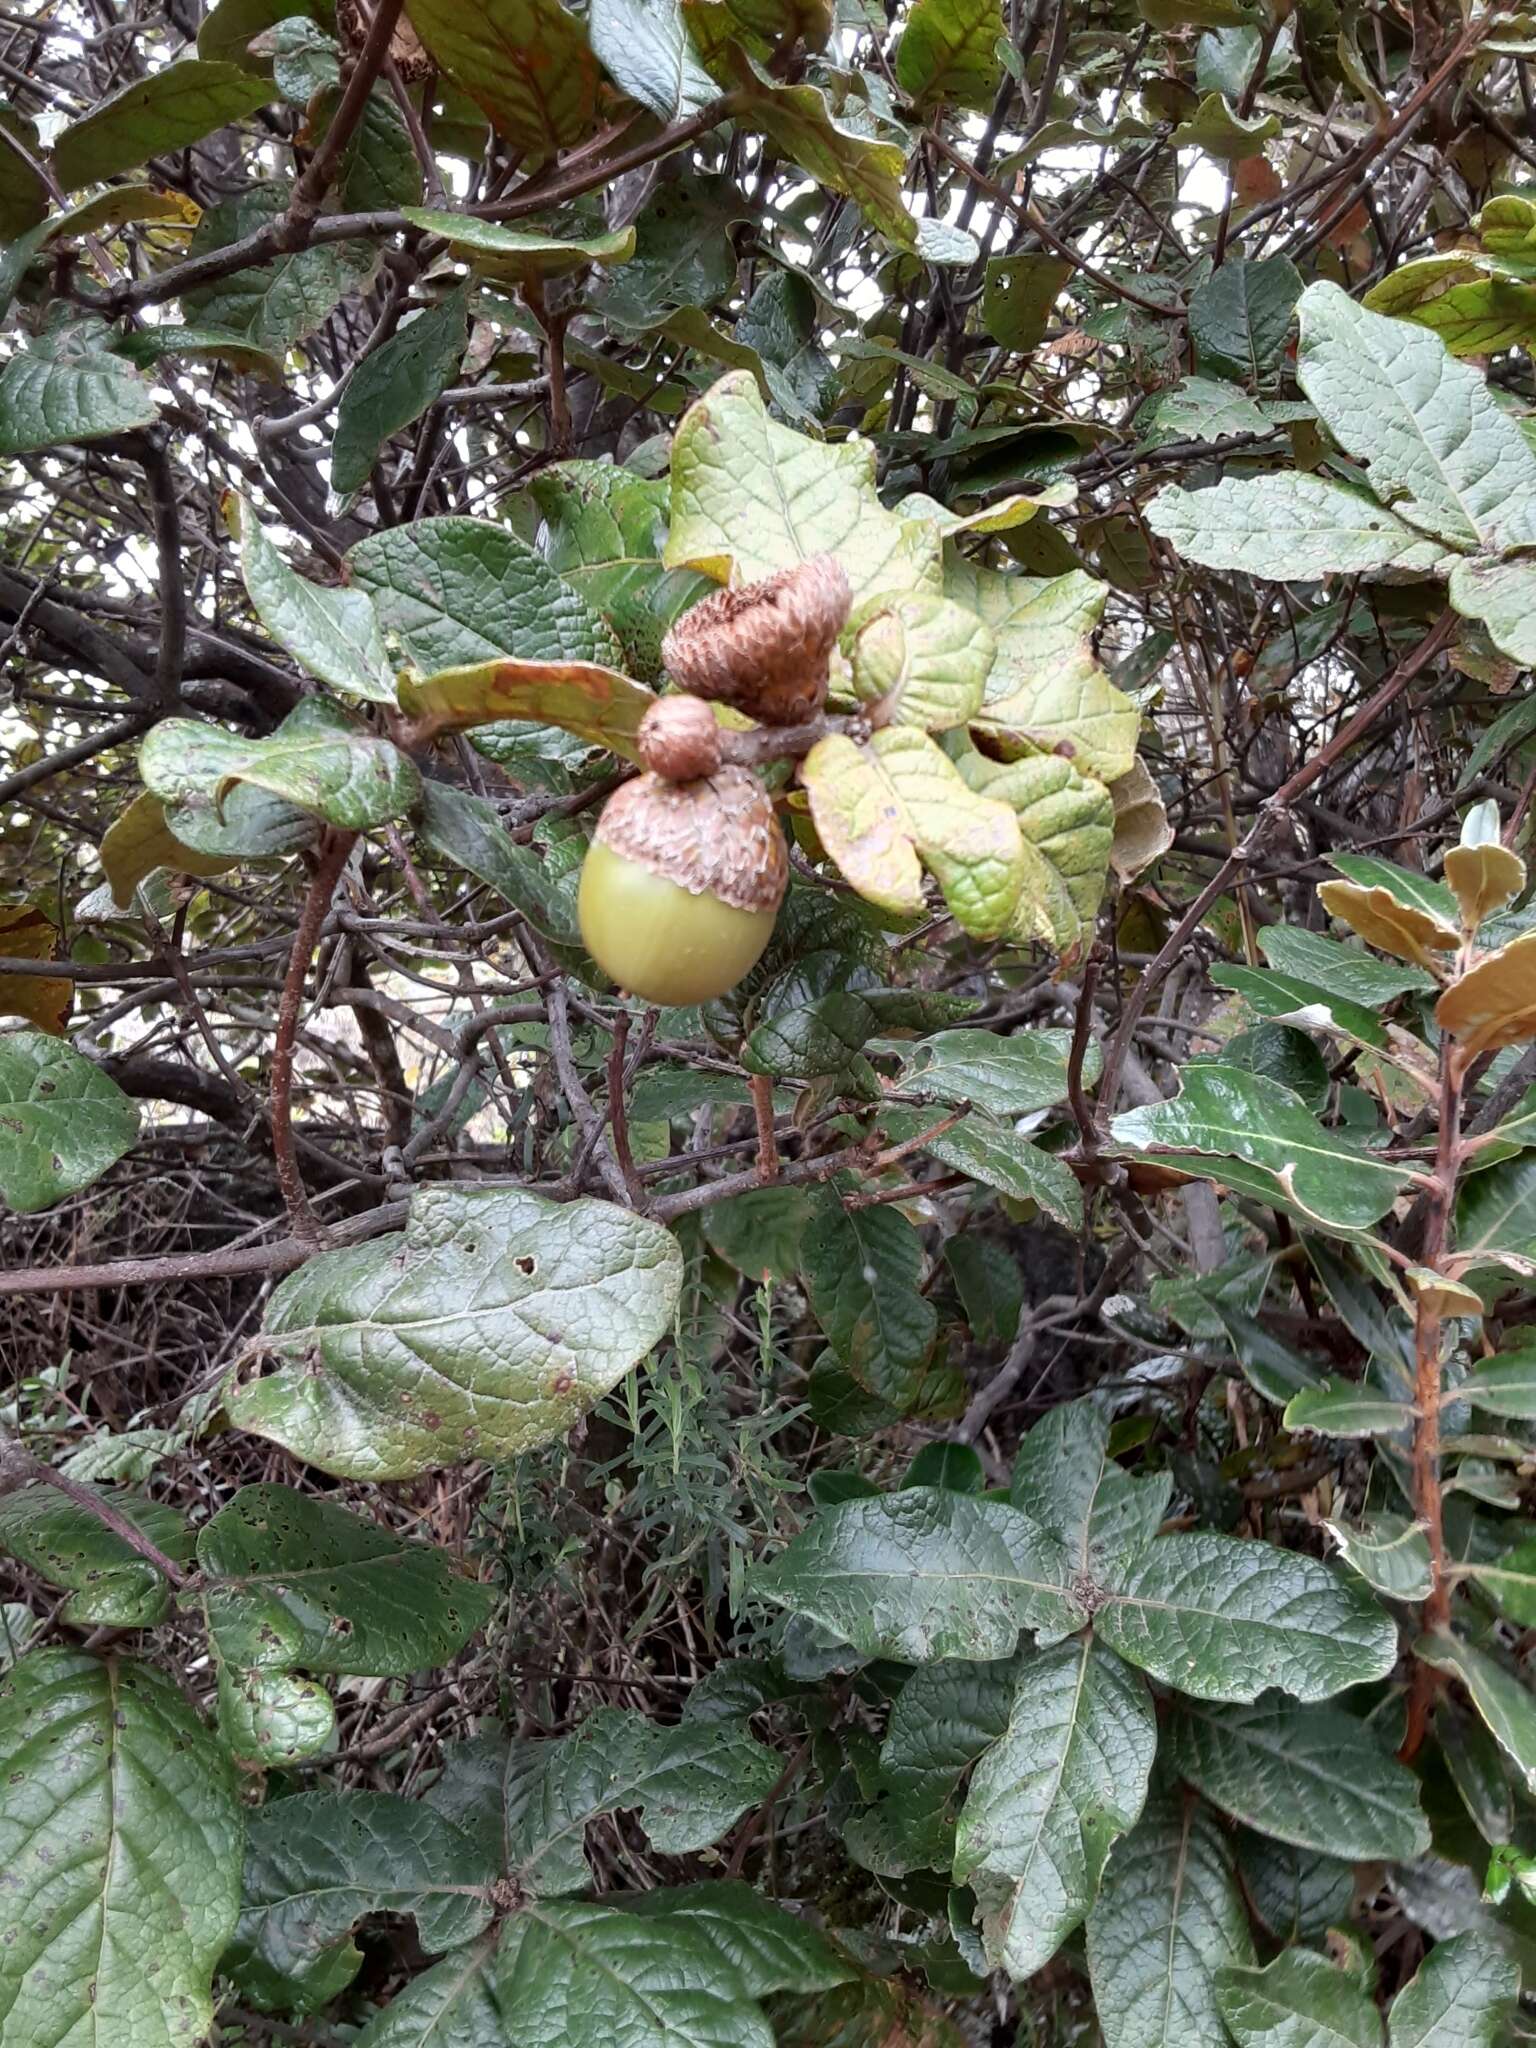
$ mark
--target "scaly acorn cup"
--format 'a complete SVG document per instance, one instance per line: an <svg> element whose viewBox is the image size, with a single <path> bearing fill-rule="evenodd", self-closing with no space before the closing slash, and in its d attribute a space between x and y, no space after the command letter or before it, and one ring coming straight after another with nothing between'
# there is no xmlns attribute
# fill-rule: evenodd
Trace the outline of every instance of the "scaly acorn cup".
<svg viewBox="0 0 1536 2048"><path fill-rule="evenodd" d="M692 695L727 703L768 726L791 726L812 717L826 701L831 655L851 607L851 592L845 571L834 556L822 554L748 586L720 589L684 614L669 631L662 644L663 662L678 687Z"/></svg>
<svg viewBox="0 0 1536 2048"><path fill-rule="evenodd" d="M676 783L649 771L619 788L605 805L581 875L577 909L583 940L594 961L624 990L660 1007L701 1003L723 994L751 970L766 948L788 882L788 853L769 798L751 771L726 764L707 777Z"/></svg>

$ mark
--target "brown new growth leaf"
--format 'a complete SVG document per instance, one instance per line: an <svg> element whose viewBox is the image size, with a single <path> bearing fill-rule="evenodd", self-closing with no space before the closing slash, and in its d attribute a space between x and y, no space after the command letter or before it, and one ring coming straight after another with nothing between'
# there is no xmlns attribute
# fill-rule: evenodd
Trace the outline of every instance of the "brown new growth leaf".
<svg viewBox="0 0 1536 2048"><path fill-rule="evenodd" d="M728 703L769 725L794 725L812 716L826 702L831 654L851 609L851 591L846 573L837 558L823 553L753 584L719 590L683 615L667 634L662 647L663 663L679 687L692 695Z"/></svg>

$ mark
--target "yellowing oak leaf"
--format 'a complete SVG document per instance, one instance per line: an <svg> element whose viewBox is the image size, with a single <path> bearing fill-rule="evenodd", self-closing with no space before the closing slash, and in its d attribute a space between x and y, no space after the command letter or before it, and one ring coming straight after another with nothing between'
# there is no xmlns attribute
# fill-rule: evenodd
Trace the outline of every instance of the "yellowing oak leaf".
<svg viewBox="0 0 1536 2048"><path fill-rule="evenodd" d="M50 1036L62 1036L72 997L73 983L66 977L0 972L0 1015L21 1016ZM17 960L50 961L57 956L58 932L49 919L36 907L27 904L0 908L0 955Z"/></svg>
<svg viewBox="0 0 1536 2048"><path fill-rule="evenodd" d="M429 734L457 731L507 720L536 720L561 727L594 745L603 746L636 760L635 736L645 712L655 700L651 693L621 674L595 663L506 659L446 670L423 680L405 680L400 687L400 704Z"/></svg>
<svg viewBox="0 0 1536 2048"><path fill-rule="evenodd" d="M1327 910L1377 949L1423 966L1432 966L1432 954L1454 950L1461 940L1456 930L1431 913L1399 899L1384 887L1363 885L1345 879L1321 883L1317 895Z"/></svg>
<svg viewBox="0 0 1536 2048"><path fill-rule="evenodd" d="M178 839L167 824L162 800L146 791L133 801L105 832L100 847L101 864L118 908L129 909L140 881L160 868L199 877L217 876L235 864L235 856L200 853Z"/></svg>
<svg viewBox="0 0 1536 2048"><path fill-rule="evenodd" d="M1435 1014L1440 1028L1455 1037L1465 1052L1472 1055L1536 1038L1536 933L1528 933L1481 959L1440 995Z"/></svg>
<svg viewBox="0 0 1536 2048"><path fill-rule="evenodd" d="M975 938L999 938L1008 928L1024 877L1025 851L1018 821L1007 805L972 790L946 755L921 730L890 727L862 747L840 734L820 741L800 769L817 833L845 876L866 899L898 914L918 916L923 908L921 865L933 872L958 923Z"/></svg>

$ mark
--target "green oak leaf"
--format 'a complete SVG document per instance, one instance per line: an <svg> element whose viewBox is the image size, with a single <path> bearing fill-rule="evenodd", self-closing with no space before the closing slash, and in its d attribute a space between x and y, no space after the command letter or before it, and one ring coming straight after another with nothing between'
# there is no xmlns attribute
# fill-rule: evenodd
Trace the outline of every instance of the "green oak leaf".
<svg viewBox="0 0 1536 2048"><path fill-rule="evenodd" d="M1338 1708L1270 1700L1245 1708L1213 1708L1182 1702L1167 1734L1169 1765L1217 1806L1267 1837L1350 1860L1410 1861L1428 1852L1431 1840L1414 1775L1386 1752L1368 1725Z"/></svg>
<svg viewBox="0 0 1536 2048"><path fill-rule="evenodd" d="M973 604L994 632L998 649L981 709L971 722L1007 760L1033 754L1059 754L1086 775L1110 784L1131 771L1140 715L1134 702L1113 686L1092 651L1091 633L1102 613L1109 587L1077 569L1055 578L1016 578L948 563L945 574L945 592L963 604Z"/></svg>
<svg viewBox="0 0 1536 2048"><path fill-rule="evenodd" d="M1216 1975L1223 1968L1252 1962L1252 1940L1226 1837L1212 1814L1173 1791L1154 1792L1138 1825L1112 1850L1087 1927L1087 1957L1097 2016L1108 2048L1231 2048L1217 2001Z"/></svg>
<svg viewBox="0 0 1536 2048"><path fill-rule="evenodd" d="M1110 1418L1089 1399L1059 1404L1032 1426L1019 1446L1008 1497L1063 1543L1072 1570L1087 1580L1109 1586L1118 1582L1155 1536L1171 1499L1172 1479L1166 1472L1134 1477L1109 1456Z"/></svg>
<svg viewBox="0 0 1536 2048"><path fill-rule="evenodd" d="M268 103L271 95L266 83L236 64L187 58L138 78L92 108L83 118L65 127L54 142L52 163L66 192L104 181L157 157L200 141L217 130Z"/></svg>
<svg viewBox="0 0 1536 2048"><path fill-rule="evenodd" d="M593 51L619 89L668 124L702 111L719 97L719 88L694 53L679 0L592 0L587 17Z"/></svg>
<svg viewBox="0 0 1536 2048"><path fill-rule="evenodd" d="M224 1968L264 2003L300 2012L321 2006L347 1986L363 1958L350 1937L360 1920L375 1912L413 1916L422 1947L432 1955L459 1948L481 1934L491 1919L490 1887L495 1875L470 1836L426 1803L383 1793L316 1790L273 1799L250 1818L240 1917Z"/></svg>
<svg viewBox="0 0 1536 2048"><path fill-rule="evenodd" d="M875 483L875 451L869 442L816 442L770 419L755 380L743 371L723 377L687 411L674 437L671 464L671 520L663 559L668 566L698 569L718 582L756 580L821 552L836 554L848 575L855 602L889 589L939 591L939 537L926 520L896 516L882 506Z"/></svg>
<svg viewBox="0 0 1536 2048"><path fill-rule="evenodd" d="M710 1930L685 1916L674 1924L667 1915L633 1914L612 1905L560 1900L531 1903L505 1922L495 1966L496 1997L505 2028L523 2048L641 2048L774 2048L774 2033L750 1989L751 1979Z"/></svg>
<svg viewBox="0 0 1536 2048"><path fill-rule="evenodd" d="M444 516L380 531L357 544L346 557L349 579L372 598L386 635L396 635L408 658L426 675L504 658L610 664L620 661L619 644L605 623L532 547L505 527L466 517Z"/></svg>
<svg viewBox="0 0 1536 2048"><path fill-rule="evenodd" d="M997 49L1006 32L999 0L915 0L896 48L894 72L900 89L913 103L942 102L984 112L990 110L1002 74Z"/></svg>
<svg viewBox="0 0 1536 2048"><path fill-rule="evenodd" d="M1286 472L1259 477L1233 477L1194 493L1177 484L1166 487L1147 509L1148 525L1181 556L1210 568L1241 571L1274 579L1311 580L1325 575L1369 573L1382 570L1420 576L1434 573L1446 556L1443 548L1409 526L1364 491L1301 473Z"/></svg>
<svg viewBox="0 0 1536 2048"><path fill-rule="evenodd" d="M349 497L365 485L385 443L424 414L451 382L467 346L469 301L467 288L462 287L419 314L360 362L344 387L337 413L331 456L331 488L339 497Z"/></svg>
<svg viewBox="0 0 1536 2048"><path fill-rule="evenodd" d="M956 1827L954 1876L974 1890L987 1960L1021 1983L1044 1965L1092 1907L1110 1848L1141 1816L1157 1746L1157 1716L1145 1682L1101 1646L1079 1637L1022 1664L1008 1728L976 1766Z"/></svg>
<svg viewBox="0 0 1536 2048"><path fill-rule="evenodd" d="M1018 1509L936 1488L913 1488L894 1495L852 1500L819 1513L782 1553L754 1576L760 1595L814 1620L862 1653L918 1663L949 1657L985 1659L1008 1655L1025 1626L1054 1642L1081 1624L1082 1612L1069 1586L1069 1563L1061 1543Z"/></svg>
<svg viewBox="0 0 1536 2048"><path fill-rule="evenodd" d="M1256 388L1280 366L1302 285L1301 275L1287 256L1257 259L1229 258L1190 295L1188 314L1190 336L1200 369L1219 375L1235 377Z"/></svg>
<svg viewBox="0 0 1536 2048"><path fill-rule="evenodd" d="M314 244L187 291L180 301L189 324L233 335L258 350L280 355L315 332L348 294L365 287L376 271L379 256L374 245L362 241ZM246 236L271 226L288 211L292 187L270 184L252 186L204 213L188 249L189 258L209 255L243 241Z"/></svg>
<svg viewBox="0 0 1536 2048"><path fill-rule="evenodd" d="M267 738L253 739L193 720L167 719L154 727L140 748L139 769L146 786L169 805L210 801L217 812L229 790L246 783L342 829L361 830L405 815L419 796L420 779L414 764L388 741L369 734L337 707L321 698L307 698Z"/></svg>
<svg viewBox="0 0 1536 2048"><path fill-rule="evenodd" d="M1095 1633L1121 1656L1158 1679L1197 1699L1248 1703L1272 1686L1308 1703L1387 1675L1397 1658L1397 1635L1392 1620L1363 1586L1305 1555L1202 1530L1163 1535L1120 1575L1094 1614Z"/></svg>
<svg viewBox="0 0 1536 2048"><path fill-rule="evenodd" d="M634 252L637 232L631 227L585 239L562 239L447 210L407 206L403 213L415 226L449 241L450 254L482 275L518 282L554 277L591 265L606 267L626 262Z"/></svg>
<svg viewBox="0 0 1536 2048"><path fill-rule="evenodd" d="M1006 805L973 790L926 732L893 725L877 732L862 748L840 733L817 742L800 769L819 836L844 874L864 896L884 908L913 914L923 900L913 881L919 859L934 874L959 925L976 938L998 937L1009 925L1023 880L1023 839L1016 817Z"/></svg>
<svg viewBox="0 0 1536 2048"><path fill-rule="evenodd" d="M1331 1959L1303 1949L1286 1950L1265 1968L1230 1968L1219 1972L1216 1982L1221 2014L1240 2048L1380 2048L1380 2024L1376 2008L1360 1980Z"/></svg>
<svg viewBox="0 0 1536 2048"><path fill-rule="evenodd" d="M682 1256L670 1231L611 1204L588 1199L561 1205L517 1188L438 1185L416 1191L405 1231L318 1256L282 1282L268 1303L260 1349L279 1370L228 1388L224 1404L236 1425L283 1444L311 1464L346 1477L407 1477L466 1457L509 1457L563 1433L623 1378L669 1328L682 1284Z"/></svg>
<svg viewBox="0 0 1536 2048"><path fill-rule="evenodd" d="M1009 935L1021 943L1042 942L1068 962L1088 943L1104 891L1116 836L1116 805L1110 790L1057 755L1034 755L1009 763L996 763L971 750L956 763L964 779L983 794L1010 805L1018 819L1024 846L1024 876Z"/></svg>
<svg viewBox="0 0 1536 2048"><path fill-rule="evenodd" d="M1421 327L1371 312L1331 282L1310 284L1299 302L1298 382L1342 447L1367 467L1373 491L1405 518L1456 548L1503 547L1536 543L1536 457L1513 418L1498 406L1480 373L1449 355L1440 337Z"/></svg>
<svg viewBox="0 0 1536 2048"><path fill-rule="evenodd" d="M6 1874L8 1940L0 1948L0 2026L9 2038L28 2042L105 2040L105 2021L124 2048L195 2048L213 2024L212 1976L235 1926L239 1904L242 1816L231 1767L175 1683L144 1665L53 1648L24 1655L0 1680L0 1769L8 1789L0 1810L0 1866Z"/></svg>
<svg viewBox="0 0 1536 2048"><path fill-rule="evenodd" d="M1338 1130L1326 1130L1291 1090L1263 1076L1214 1062L1186 1067L1178 1096L1123 1112L1110 1121L1115 1142L1134 1155L1178 1158L1186 1170L1296 1210L1321 1229L1346 1232L1364 1230L1385 1215L1408 1181L1408 1168L1384 1161Z"/></svg>
<svg viewBox="0 0 1536 2048"><path fill-rule="evenodd" d="M452 0L411 0L410 19L424 45L443 71L484 111L499 134L536 162L589 134L595 118L599 73L583 20L553 0L480 0L470 9Z"/></svg>
<svg viewBox="0 0 1536 2048"><path fill-rule="evenodd" d="M92 1184L135 1144L140 1122L136 1106L104 1072L55 1037L38 1031L0 1034L0 1197L17 1214L35 1213Z"/></svg>
<svg viewBox="0 0 1536 2048"><path fill-rule="evenodd" d="M1465 1932L1437 1942L1412 1979L1394 1998L1389 2015L1389 2048L1497 2048L1514 2013L1520 1986L1519 1966L1492 1937L1478 1932Z"/></svg>
<svg viewBox="0 0 1536 2048"><path fill-rule="evenodd" d="M23 454L69 442L85 442L126 433L152 425L158 419L158 405L150 387L129 362L110 349L111 331L96 320L57 322L31 344L17 351L0 371L0 457Z"/></svg>
<svg viewBox="0 0 1536 2048"><path fill-rule="evenodd" d="M1479 1715L1530 1791L1536 1791L1536 1704L1525 1682L1494 1656L1449 1633L1437 1632L1421 1636L1414 1647L1416 1656L1442 1672L1461 1681Z"/></svg>
<svg viewBox="0 0 1536 2048"><path fill-rule="evenodd" d="M231 529L239 540L242 572L255 612L272 638L312 674L345 697L393 705L396 701L396 676L373 605L363 591L313 583L293 570L266 536L248 502L234 498L226 509Z"/></svg>
<svg viewBox="0 0 1536 2048"><path fill-rule="evenodd" d="M659 1854L686 1855L709 1847L770 1791L782 1769L782 1757L752 1737L746 1719L701 1721L688 1719L664 1728L629 1710L606 1707L597 1709L571 1733L556 1739L514 1737L498 1763L506 1869L524 1893L541 1898L588 1890L592 1880L583 1849L587 1825L605 1814L638 1810L647 1839Z"/></svg>

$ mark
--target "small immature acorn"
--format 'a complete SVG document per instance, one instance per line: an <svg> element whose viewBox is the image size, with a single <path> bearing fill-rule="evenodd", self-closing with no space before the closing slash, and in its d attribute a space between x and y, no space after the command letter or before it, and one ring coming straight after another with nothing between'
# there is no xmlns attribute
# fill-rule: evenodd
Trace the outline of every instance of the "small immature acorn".
<svg viewBox="0 0 1536 2048"><path fill-rule="evenodd" d="M714 774L722 762L721 728L710 706L699 698L684 696L661 698L644 713L637 735L637 747L643 766L659 777L677 783L693 781Z"/></svg>
<svg viewBox="0 0 1536 2048"><path fill-rule="evenodd" d="M720 589L684 614L669 631L662 645L663 662L678 687L693 695L728 703L768 726L795 725L815 715L826 701L831 655L851 607L851 592L845 570L834 556L822 554L747 586Z"/></svg>
<svg viewBox="0 0 1536 2048"><path fill-rule="evenodd" d="M621 786L605 805L581 874L577 911L583 940L594 961L624 990L658 1006L678 1006L708 1001L732 987L755 965L768 944L788 880L788 853L768 795L750 770L724 764L711 775L679 784L650 771Z"/></svg>

